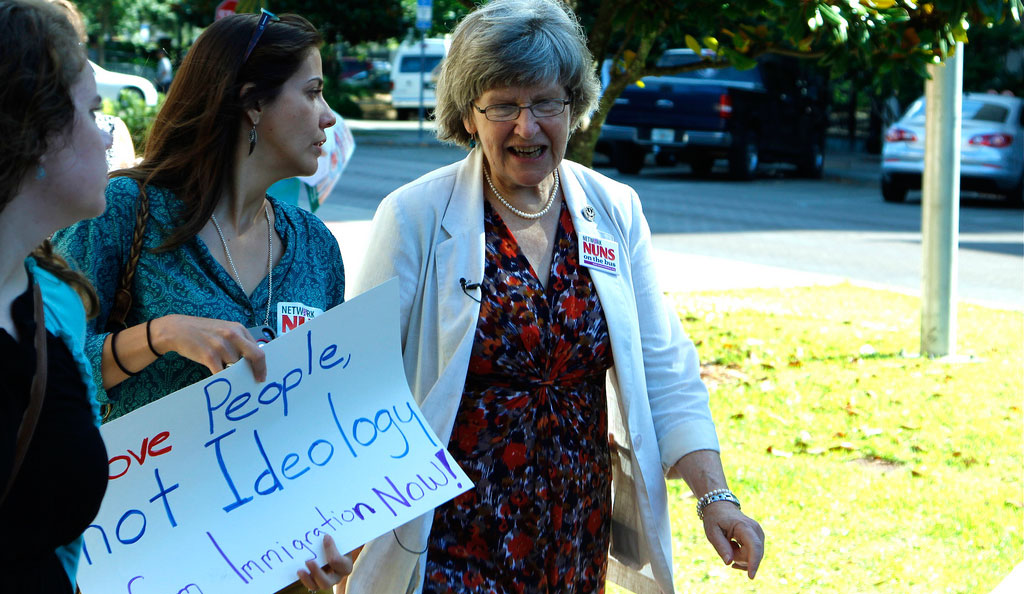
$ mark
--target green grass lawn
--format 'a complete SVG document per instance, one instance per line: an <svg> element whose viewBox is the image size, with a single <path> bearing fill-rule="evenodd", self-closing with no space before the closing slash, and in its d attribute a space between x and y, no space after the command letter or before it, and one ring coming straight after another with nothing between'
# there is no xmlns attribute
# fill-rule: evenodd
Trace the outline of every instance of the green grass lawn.
<svg viewBox="0 0 1024 594"><path fill-rule="evenodd" d="M952 363L913 357L919 349L919 299L901 294L847 285L808 288L749 290L674 295L670 297L702 357L729 481L747 513L760 522L766 533L766 556L755 582L722 564L706 540L692 508L694 501L682 481L670 484L676 584L678 592L839 593L875 592L898 593L988 593L1023 557L1022 523L1024 502L1024 417L1024 315L962 304L958 311L958 354L972 356L972 361Z"/></svg>

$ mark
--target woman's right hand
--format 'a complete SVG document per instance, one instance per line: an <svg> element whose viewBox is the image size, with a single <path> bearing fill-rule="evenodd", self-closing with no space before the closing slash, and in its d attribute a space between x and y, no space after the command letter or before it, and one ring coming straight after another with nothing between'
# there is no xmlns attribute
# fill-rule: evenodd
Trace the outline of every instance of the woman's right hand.
<svg viewBox="0 0 1024 594"><path fill-rule="evenodd" d="M239 323L200 317L173 314L153 320L151 328L154 346L161 354L172 350L180 355L205 366L214 374L245 358L249 363L256 381L263 382L266 378L266 366L264 353L247 329Z"/></svg>
<svg viewBox="0 0 1024 594"><path fill-rule="evenodd" d="M116 346L118 359L129 371L138 372L156 360L156 356L150 348L148 340L152 339L152 347L161 354L173 351L186 358L205 366L212 373L216 373L244 358L248 361L256 381L263 382L266 378L266 365L264 353L245 327L236 322L176 314L151 320L148 338L145 322L117 333L115 345L113 333L105 340L102 367L104 388L108 389L129 378L115 362L112 349Z"/></svg>

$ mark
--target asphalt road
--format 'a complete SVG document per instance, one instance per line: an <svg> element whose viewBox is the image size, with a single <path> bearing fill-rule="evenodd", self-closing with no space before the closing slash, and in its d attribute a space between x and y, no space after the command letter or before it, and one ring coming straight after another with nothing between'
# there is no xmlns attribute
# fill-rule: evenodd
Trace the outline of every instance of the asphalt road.
<svg viewBox="0 0 1024 594"><path fill-rule="evenodd" d="M753 183L730 182L722 169L703 179L692 177L686 165L669 168L649 166L638 175L622 175L598 160L596 169L634 187L640 196L659 251L737 265L721 270L714 264L702 270L689 268L684 260L670 271L682 278L712 270L720 274L742 275L755 268L771 275L808 274L890 287L917 294L921 285L921 207L918 195L912 194L907 204L890 204L882 201L871 163L855 155L830 155L824 180L803 180L788 176L786 171L768 169ZM965 197L961 199L957 294L962 299L1015 309L1024 309L1024 212L992 199ZM415 132L358 133L356 151L340 182L318 213L327 222L368 221L381 198L392 190L426 172L463 157L463 150L438 145L425 130L421 144Z"/></svg>

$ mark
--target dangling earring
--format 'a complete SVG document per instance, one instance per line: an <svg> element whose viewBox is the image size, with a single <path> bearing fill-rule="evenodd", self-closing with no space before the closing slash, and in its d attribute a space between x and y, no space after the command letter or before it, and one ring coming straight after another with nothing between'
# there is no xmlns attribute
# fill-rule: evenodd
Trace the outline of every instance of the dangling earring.
<svg viewBox="0 0 1024 594"><path fill-rule="evenodd" d="M476 135L475 133L471 135L471 136L469 144L470 149L474 149L477 144Z"/></svg>
<svg viewBox="0 0 1024 594"><path fill-rule="evenodd" d="M35 178L37 180L41 180L45 178L46 176L46 172L45 168L41 165L39 165L37 169L36 175Z"/></svg>
<svg viewBox="0 0 1024 594"><path fill-rule="evenodd" d="M257 141L257 134L255 124L251 128L249 135L249 149L248 154L251 155L255 148Z"/></svg>

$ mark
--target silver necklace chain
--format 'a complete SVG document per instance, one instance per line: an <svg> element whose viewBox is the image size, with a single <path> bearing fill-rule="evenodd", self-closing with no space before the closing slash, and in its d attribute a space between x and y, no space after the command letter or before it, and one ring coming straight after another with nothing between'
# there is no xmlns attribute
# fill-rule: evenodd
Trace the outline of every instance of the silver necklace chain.
<svg viewBox="0 0 1024 594"><path fill-rule="evenodd" d="M264 321L264 325L269 325L271 305L273 293L273 277L272 273L273 263L272 238L272 228L270 220L269 207L265 202L264 208L264 212L267 223L268 233L268 295L266 312ZM248 295L241 280L222 230L217 220L215 215L211 214L211 218L222 244L230 266L234 275L236 281L244 294Z"/></svg>
<svg viewBox="0 0 1024 594"><path fill-rule="evenodd" d="M557 169L554 170L554 184L545 206L539 211L535 213L528 213L512 206L498 191L494 185L489 175L487 168L485 166L483 170L487 182L491 190L501 203L510 211L514 214L522 218L530 220L535 220L541 218L549 211L552 206L559 187L559 175Z"/></svg>

